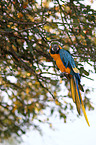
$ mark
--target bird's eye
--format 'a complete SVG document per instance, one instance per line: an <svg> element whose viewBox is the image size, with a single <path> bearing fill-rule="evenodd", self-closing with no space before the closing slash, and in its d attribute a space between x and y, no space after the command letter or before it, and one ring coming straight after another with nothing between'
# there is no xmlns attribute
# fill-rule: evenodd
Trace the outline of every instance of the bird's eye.
<svg viewBox="0 0 96 145"><path fill-rule="evenodd" d="M54 48L52 46L52 51L54 51Z"/></svg>

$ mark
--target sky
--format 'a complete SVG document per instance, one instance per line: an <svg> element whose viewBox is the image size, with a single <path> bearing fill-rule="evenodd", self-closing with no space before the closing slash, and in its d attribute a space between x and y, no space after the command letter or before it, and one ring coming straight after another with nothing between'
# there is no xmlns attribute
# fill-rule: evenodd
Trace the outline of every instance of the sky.
<svg viewBox="0 0 96 145"><path fill-rule="evenodd" d="M88 127L88 126L83 115L78 118L74 114L70 113L69 116L69 120L68 118L67 123L64 123L62 119L59 119L59 117L54 117L54 116L50 118L51 121L53 126L53 130L52 128L51 130L47 124L40 125L42 132L43 135L41 136L38 131L34 130L33 130L30 128L25 135L22 135L22 141L24 142L18 143L13 139L15 138L11 138L7 141L6 141L2 144L0 144L1 145L22 145L71 145L88 145L93 144L91 145L96 145L96 107L96 75L95 73L93 74L92 75L91 72L89 77L94 79L94 81L89 80L85 78L82 78L81 83L85 83L85 86L91 88L95 88L93 92L89 93L88 96L91 100L92 104L95 108L93 111L86 111L90 123L90 127ZM87 71L90 67L89 65L85 63L84 66ZM95 8L96 10L96 0L95 0L93 4L92 3L92 8ZM90 0L85 0L84 4L90 4ZM91 68L92 70L92 67Z"/></svg>
<svg viewBox="0 0 96 145"><path fill-rule="evenodd" d="M55 130L51 130L46 126L44 126L42 127L43 131L43 136L40 136L38 132L36 131L28 131L25 137L24 135L23 138L24 142L19 145L23 145L55 145L73 145L88 145L93 144L91 145L96 145L96 110L94 111L87 112L88 117L91 125L92 126L88 127L83 117L80 118L75 120L74 122L70 122L65 124L60 120L59 119L53 120Z"/></svg>
<svg viewBox="0 0 96 145"><path fill-rule="evenodd" d="M49 126L45 124L40 126L42 130L43 136L40 135L37 130L32 131L31 129L27 131L26 135L23 135L22 137L23 141L20 145L56 145L76 145L88 145L93 144L91 145L96 145L96 106L96 74L94 73L95 74L90 74L90 76L88 76L95 80L93 81L89 80L85 78L83 78L82 82L84 82L86 86L90 88L94 87L94 92L89 93L88 96L90 98L91 98L92 105L95 107L94 111L89 111L87 110L86 112L90 123L90 127L88 127L88 126L83 115L78 118L73 114L70 113L69 118L67 123L64 123L62 119L60 121L59 117L53 117L52 116L51 121L53 125L53 130L48 127ZM89 69L90 66L85 63L84 65L86 70Z"/></svg>

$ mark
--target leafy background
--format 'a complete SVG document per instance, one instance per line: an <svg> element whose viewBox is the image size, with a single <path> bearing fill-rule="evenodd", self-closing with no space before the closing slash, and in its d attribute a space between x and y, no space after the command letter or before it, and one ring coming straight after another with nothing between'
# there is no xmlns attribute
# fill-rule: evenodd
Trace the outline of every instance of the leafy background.
<svg viewBox="0 0 96 145"><path fill-rule="evenodd" d="M82 78L89 78L89 73L96 73L96 10L91 9L89 5L86 6L79 1L70 0L66 2L62 0L56 0L52 1L48 0L41 0L40 4L34 0L30 0L24 1L20 0L9 0L5 1L1 0L0 3L0 137L1 135L0 141L4 140L4 139L9 137L13 134L20 136L21 134L26 132L26 128L30 127L30 124L34 128L40 131L40 127L34 122L48 123L51 128L52 125L49 120L50 116L53 115L55 110L58 111L60 118L63 118L65 123L67 121L68 113L74 109L74 104L68 100L71 99L69 84L66 78L60 79L60 72L52 59L49 54L49 46L52 41L58 41L63 48L70 51L75 60L77 65L80 70L80 74ZM86 107L90 110L94 108L90 102L90 100L87 96L91 88L86 88L83 96L84 103ZM68 90L68 94L62 94L58 93L61 89L60 84L61 86L62 80ZM84 69L84 62L88 63L91 66L93 66L94 70L88 70L88 71ZM48 109L50 113L46 116L46 109ZM42 118L41 116L45 116Z"/></svg>

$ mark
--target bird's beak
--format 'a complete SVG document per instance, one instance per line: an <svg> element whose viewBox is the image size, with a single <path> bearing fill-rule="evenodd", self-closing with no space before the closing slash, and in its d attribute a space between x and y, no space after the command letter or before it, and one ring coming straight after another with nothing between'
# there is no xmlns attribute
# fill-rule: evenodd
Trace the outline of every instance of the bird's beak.
<svg viewBox="0 0 96 145"><path fill-rule="evenodd" d="M60 48L56 45L55 46L54 44L53 49L56 53L59 49Z"/></svg>

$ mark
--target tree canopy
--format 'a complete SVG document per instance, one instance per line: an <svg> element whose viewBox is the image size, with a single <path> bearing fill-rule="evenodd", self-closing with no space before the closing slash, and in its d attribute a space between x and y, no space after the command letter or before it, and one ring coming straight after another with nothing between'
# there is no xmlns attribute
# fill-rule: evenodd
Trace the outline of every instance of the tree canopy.
<svg viewBox="0 0 96 145"><path fill-rule="evenodd" d="M96 10L91 9L89 5L85 5L79 1L72 0L68 1L58 0L42 0L38 2L35 0L24 0L26 1L18 0L1 0L0 3L0 137L1 135L0 141L10 136L14 133L19 136L26 131L26 128L30 126L30 125L39 130L40 129L37 122L41 122L42 123L47 122L51 126L48 116L52 115L56 109L61 117L59 118L64 118L64 122L66 122L68 109L73 110L73 104L67 101L61 101L66 97L71 99L70 91L66 96L63 92L62 96L57 95L60 90L60 72L56 66L53 60L49 54L49 47L51 42L55 41L59 42L61 46L65 49L70 51L75 60L80 72L81 77L85 77L88 78L89 72L92 70L86 71L82 63L85 62L92 66L96 73ZM84 100L85 106L87 106L89 110L94 108L90 103L90 99L87 96L87 92L91 90L87 89L85 91ZM66 78L63 78L66 86L69 90L68 82ZM46 115L45 110L48 109L50 113L50 115Z"/></svg>

